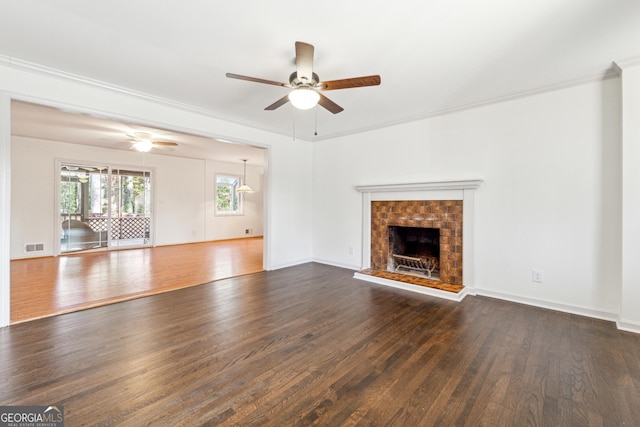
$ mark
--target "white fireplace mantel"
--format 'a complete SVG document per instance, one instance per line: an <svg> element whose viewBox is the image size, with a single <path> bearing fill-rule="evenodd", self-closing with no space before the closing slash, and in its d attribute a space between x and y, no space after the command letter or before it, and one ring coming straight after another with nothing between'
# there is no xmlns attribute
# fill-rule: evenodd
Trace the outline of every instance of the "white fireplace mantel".
<svg viewBox="0 0 640 427"><path fill-rule="evenodd" d="M356 190L362 193L363 210L362 225L362 270L370 268L371 264L371 202L381 200L389 201L398 200L463 200L463 281L464 291L457 295L448 295L444 292L418 286L404 284L358 273L354 274L356 278L373 282L380 284L397 287L431 295L460 301L468 294L475 294L474 281L474 222L475 192L480 186L483 180L459 180L455 181L443 181L397 184L370 185L356 186Z"/></svg>
<svg viewBox="0 0 640 427"><path fill-rule="evenodd" d="M482 180L461 180L457 181L448 181L430 182L416 183L394 184L372 185L356 186L356 190L363 193L392 192L423 191L450 190L474 190L478 188L482 182Z"/></svg>

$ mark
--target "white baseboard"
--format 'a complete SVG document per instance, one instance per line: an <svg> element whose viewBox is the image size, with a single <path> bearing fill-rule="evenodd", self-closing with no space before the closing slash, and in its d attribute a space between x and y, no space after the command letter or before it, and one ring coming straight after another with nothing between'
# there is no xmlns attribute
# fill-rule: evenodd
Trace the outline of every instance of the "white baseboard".
<svg viewBox="0 0 640 427"><path fill-rule="evenodd" d="M463 300L465 296L469 294L468 288L465 287L460 293L449 292L427 287L414 285L402 282L400 282L356 272L354 278L381 285L393 287L414 292L428 295L453 301L459 302Z"/></svg>
<svg viewBox="0 0 640 427"><path fill-rule="evenodd" d="M609 321L616 322L618 318L617 314L613 313L576 306L552 302L498 292L480 289L476 289L476 295L489 297L533 306L573 314Z"/></svg>
<svg viewBox="0 0 640 427"><path fill-rule="evenodd" d="M306 258L302 259L285 263L273 265L268 266L267 269L268 271L281 269L284 268L291 267L311 262L313 262L313 259L309 258Z"/></svg>
<svg viewBox="0 0 640 427"><path fill-rule="evenodd" d="M619 320L616 323L618 329L621 330L638 334L640 334L640 323L635 322L631 321Z"/></svg>
<svg viewBox="0 0 640 427"><path fill-rule="evenodd" d="M327 265L343 268L351 270L357 271L361 269L359 266L355 265L340 263L332 261L316 258L314 258L313 261L314 262Z"/></svg>

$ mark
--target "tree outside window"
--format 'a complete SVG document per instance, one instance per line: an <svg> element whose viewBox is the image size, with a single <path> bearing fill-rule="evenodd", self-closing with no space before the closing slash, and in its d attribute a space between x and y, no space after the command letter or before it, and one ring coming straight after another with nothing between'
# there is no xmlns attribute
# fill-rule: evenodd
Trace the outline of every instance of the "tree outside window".
<svg viewBox="0 0 640 427"><path fill-rule="evenodd" d="M216 175L216 214L223 215L243 215L241 194L237 193L237 190L242 184L240 176L230 175Z"/></svg>

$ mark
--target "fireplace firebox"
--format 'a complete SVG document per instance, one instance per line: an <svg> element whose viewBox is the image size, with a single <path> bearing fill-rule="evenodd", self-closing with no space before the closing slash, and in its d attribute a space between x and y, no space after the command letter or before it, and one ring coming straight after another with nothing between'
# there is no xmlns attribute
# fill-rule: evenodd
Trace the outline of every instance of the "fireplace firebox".
<svg viewBox="0 0 640 427"><path fill-rule="evenodd" d="M387 264L388 271L403 272L407 274L413 274L430 278L438 281L440 277L440 230L436 228L408 227L397 226L388 226L389 242L389 256Z"/></svg>

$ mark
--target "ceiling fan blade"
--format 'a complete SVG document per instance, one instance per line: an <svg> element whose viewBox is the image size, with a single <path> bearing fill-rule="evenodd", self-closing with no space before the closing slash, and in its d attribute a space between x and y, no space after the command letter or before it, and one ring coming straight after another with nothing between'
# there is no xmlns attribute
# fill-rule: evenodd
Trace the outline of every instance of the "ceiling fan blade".
<svg viewBox="0 0 640 427"><path fill-rule="evenodd" d="M279 86L286 87L291 87L291 85L287 83L283 83L270 80L246 76L230 73L226 73L226 77L236 79L254 82Z"/></svg>
<svg viewBox="0 0 640 427"><path fill-rule="evenodd" d="M296 66L297 76L299 80L309 82L313 81L313 68L314 50L314 46L310 44L299 41L295 43L296 53Z"/></svg>
<svg viewBox="0 0 640 427"><path fill-rule="evenodd" d="M280 99L272 104L266 107L265 110L274 110L285 104L289 101L288 95L286 95Z"/></svg>
<svg viewBox="0 0 640 427"><path fill-rule="evenodd" d="M335 114L339 113L344 110L344 109L334 102L325 96L323 94L319 93L320 97L318 104L320 105L332 113Z"/></svg>
<svg viewBox="0 0 640 427"><path fill-rule="evenodd" d="M152 144L158 146L166 146L164 147L178 146L178 143L171 141L153 141Z"/></svg>
<svg viewBox="0 0 640 427"><path fill-rule="evenodd" d="M367 76L322 82L319 84L321 90L325 91L329 90L333 90L350 88L372 86L380 85L381 79L379 75L370 75L372 76Z"/></svg>

